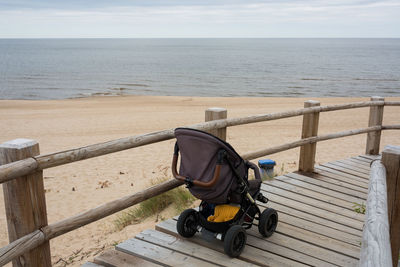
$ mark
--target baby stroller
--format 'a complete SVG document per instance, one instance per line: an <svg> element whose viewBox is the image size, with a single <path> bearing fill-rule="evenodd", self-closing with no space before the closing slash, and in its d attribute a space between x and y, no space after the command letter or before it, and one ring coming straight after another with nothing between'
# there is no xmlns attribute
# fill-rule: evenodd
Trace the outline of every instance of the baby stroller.
<svg viewBox="0 0 400 267"><path fill-rule="evenodd" d="M175 178L185 183L192 194L202 200L198 210L188 209L182 212L177 223L177 231L181 236L189 238L200 232L206 240L218 239L224 242L224 252L231 257L239 257L245 246L247 238L245 229L249 229L253 223L254 219L258 220L258 228L261 235L268 237L272 235L276 228L278 221L278 214L273 208L266 208L262 213L256 203L256 200L266 204L269 200L260 193L261 181L259 170L255 164L242 159L228 143L206 132L185 128L176 128L175 133L176 141L172 165L172 173ZM248 180L248 168L254 170L255 180ZM177 164L180 151L181 157L179 172L177 170Z"/></svg>

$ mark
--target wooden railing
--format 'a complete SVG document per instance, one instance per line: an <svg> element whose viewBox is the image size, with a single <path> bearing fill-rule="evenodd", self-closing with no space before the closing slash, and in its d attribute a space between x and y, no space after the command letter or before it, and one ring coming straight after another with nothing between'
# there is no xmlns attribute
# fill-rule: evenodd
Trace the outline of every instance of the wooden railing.
<svg viewBox="0 0 400 267"><path fill-rule="evenodd" d="M363 232L360 266L364 267L371 266L391 267L398 265L400 242L400 194L400 146L386 146L382 153L382 159L376 160L371 163L368 197L366 207L366 215Z"/></svg>
<svg viewBox="0 0 400 267"><path fill-rule="evenodd" d="M124 150L159 142L174 138L174 129L162 131L120 139L46 155L39 155L39 148L37 142L31 140L19 139L0 145L0 183L4 183L5 203L10 244L0 249L0 265L6 264L12 260L15 266L21 266L25 264L36 266L50 266L50 250L48 241L53 238L105 217L122 210L181 185L179 181L172 179L142 191L108 203L55 223L47 225L46 205L44 194L42 170L53 167ZM370 101L327 106L320 106L318 101L305 101L305 108L297 110L227 119L225 109L211 109L206 112L206 122L188 126L187 127L211 132L224 139L226 135L226 127L293 117L303 115L303 122L302 139L294 142L243 154L242 157L249 160L294 148L301 146L299 170L305 172L309 172L313 170L315 159L316 142L359 134L368 133L366 152L372 154L379 154L380 134L382 130L400 130L400 125L382 125L383 106L400 106L400 102L388 101L378 97L372 97ZM330 134L317 136L318 129L319 113L331 111L360 108L370 107L369 127Z"/></svg>

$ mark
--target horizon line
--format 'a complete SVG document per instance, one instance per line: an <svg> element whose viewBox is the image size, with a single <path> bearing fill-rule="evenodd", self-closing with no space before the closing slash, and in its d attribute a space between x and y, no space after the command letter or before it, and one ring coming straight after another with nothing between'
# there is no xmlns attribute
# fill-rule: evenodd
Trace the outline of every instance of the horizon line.
<svg viewBox="0 0 400 267"><path fill-rule="evenodd" d="M400 35L399 37L0 37L0 39L400 39Z"/></svg>

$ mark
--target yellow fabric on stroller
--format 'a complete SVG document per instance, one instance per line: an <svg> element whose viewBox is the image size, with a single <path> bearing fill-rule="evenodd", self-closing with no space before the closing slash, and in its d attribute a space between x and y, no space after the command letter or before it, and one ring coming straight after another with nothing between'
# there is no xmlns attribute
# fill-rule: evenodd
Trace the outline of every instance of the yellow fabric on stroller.
<svg viewBox="0 0 400 267"><path fill-rule="evenodd" d="M239 211L239 207L230 205L222 204L224 205L217 205L215 208L214 213L215 214L208 217L207 220L211 222L223 222L228 221L234 218L234 217L237 213Z"/></svg>

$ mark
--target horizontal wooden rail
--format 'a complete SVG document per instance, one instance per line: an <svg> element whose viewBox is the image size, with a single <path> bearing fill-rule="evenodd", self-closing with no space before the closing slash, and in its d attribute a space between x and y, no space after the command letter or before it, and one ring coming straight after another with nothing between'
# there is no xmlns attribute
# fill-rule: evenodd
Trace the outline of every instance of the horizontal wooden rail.
<svg viewBox="0 0 400 267"><path fill-rule="evenodd" d="M312 137L303 139L293 142L265 149L263 149L245 154L241 156L246 159L253 159L280 152L291 149L308 144L310 144L322 141L334 139L349 136L361 134L376 131L381 130L382 126L375 126L361 129L345 131L341 132Z"/></svg>
<svg viewBox="0 0 400 267"><path fill-rule="evenodd" d="M383 105L388 106L400 106L400 101L385 101L385 104Z"/></svg>
<svg viewBox="0 0 400 267"><path fill-rule="evenodd" d="M122 210L130 207L143 201L182 185L182 183L176 179L172 179L134 194L102 205L74 216L44 227L40 230L35 231L19 239L0 249L0 266L2 266L9 262L13 259L39 246L45 242L51 239L108 216Z"/></svg>
<svg viewBox="0 0 400 267"><path fill-rule="evenodd" d="M360 267L369 266L373 266L392 267L392 260L389 230L387 193L386 176L386 171L385 166L378 160L374 160L371 165L368 195L366 206L366 215L363 232L362 244L360 258Z"/></svg>
<svg viewBox="0 0 400 267"><path fill-rule="evenodd" d="M389 125L385 126L382 126L382 130L396 130L400 129L400 125Z"/></svg>
<svg viewBox="0 0 400 267"><path fill-rule="evenodd" d="M0 166L0 184L18 177L32 173L36 171L78 161L125 150L167 140L174 138L173 129L161 131L146 134L123 138L79 148L35 157ZM290 111L237 118L218 120L206 122L188 126L187 127L206 131L226 127L279 119L293 117L316 112L324 112L333 111L356 108L385 105L385 101L368 101L364 102L359 102L344 104L306 108ZM388 102L392 105L400 105L400 102Z"/></svg>
<svg viewBox="0 0 400 267"><path fill-rule="evenodd" d="M16 240L4 247L0 248L0 267L8 263L15 258L20 256L41 245L47 241L43 232L39 230L37 230Z"/></svg>

